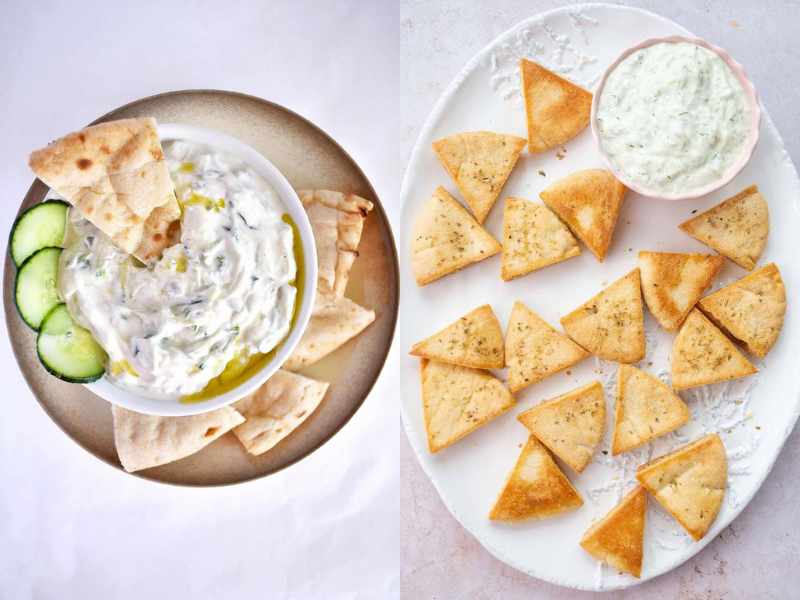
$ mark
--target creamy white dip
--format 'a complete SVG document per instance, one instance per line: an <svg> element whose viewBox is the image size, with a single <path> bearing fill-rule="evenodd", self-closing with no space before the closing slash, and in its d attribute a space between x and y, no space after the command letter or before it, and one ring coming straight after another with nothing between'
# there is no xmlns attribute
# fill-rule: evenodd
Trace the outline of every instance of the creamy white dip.
<svg viewBox="0 0 800 600"><path fill-rule="evenodd" d="M159 261L145 268L113 245L109 239L74 210L70 211L71 230L61 260L59 287L73 317L91 332L110 357L106 375L115 384L154 398L173 398L198 392L223 371L229 360L271 351L288 333L293 314L296 291L292 283L296 273L292 227L281 219L286 211L273 188L243 161L201 145L178 141L163 145L182 211L181 242L167 249Z"/></svg>
<svg viewBox="0 0 800 600"><path fill-rule="evenodd" d="M712 51L688 42L656 44L636 51L622 61L608 76L600 96L597 112L597 123L600 142L613 165L633 183L648 189L666 193L679 193L698 189L719 179L742 154L750 132L751 115L748 100L741 84L725 61Z"/></svg>

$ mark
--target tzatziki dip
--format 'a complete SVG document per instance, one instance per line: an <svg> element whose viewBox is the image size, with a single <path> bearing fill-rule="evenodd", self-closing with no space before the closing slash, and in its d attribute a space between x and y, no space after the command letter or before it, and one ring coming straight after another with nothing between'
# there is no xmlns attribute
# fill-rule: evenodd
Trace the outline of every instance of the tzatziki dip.
<svg viewBox="0 0 800 600"><path fill-rule="evenodd" d="M91 333L108 354L106 377L115 384L147 397L172 399L198 393L226 369L226 365L270 352L289 334L296 298L295 279L297 266L293 250L295 233L284 217L286 210L274 189L245 162L203 145L175 140L163 146L182 212L180 241L164 251L162 258L146 267L120 249L75 210L70 210L70 225L59 271L59 290L73 317Z"/></svg>
<svg viewBox="0 0 800 600"><path fill-rule="evenodd" d="M644 189L671 195L697 190L718 181L741 157L747 145L751 129L751 111L749 101L740 81L725 61L711 50L690 42L661 42L635 51L619 63L608 75L600 95L596 112L596 124L600 145L615 168L632 183Z"/></svg>

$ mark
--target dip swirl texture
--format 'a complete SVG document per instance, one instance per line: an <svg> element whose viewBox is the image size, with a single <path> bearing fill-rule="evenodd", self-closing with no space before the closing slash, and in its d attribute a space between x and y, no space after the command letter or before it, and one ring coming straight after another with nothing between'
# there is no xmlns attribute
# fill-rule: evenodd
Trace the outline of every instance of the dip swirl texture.
<svg viewBox="0 0 800 600"><path fill-rule="evenodd" d="M137 266L131 257L114 246L109 239L72 209L67 245L61 259L59 287L73 317L89 330L110 356L106 376L116 384L146 396L166 399L196 393L222 372L231 359L271 351L289 332L297 292L292 284L296 274L292 227L282 220L285 210L274 190L244 162L206 147L181 140L163 145L182 211L181 242L167 249L159 261L147 267Z"/></svg>
<svg viewBox="0 0 800 600"><path fill-rule="evenodd" d="M680 193L698 189L719 179L743 153L750 132L751 112L744 89L726 62L711 50L688 42L667 43L663 42L641 49L626 57L608 76L600 96L597 112L597 126L601 145L614 166L632 182L645 188L666 193Z"/></svg>

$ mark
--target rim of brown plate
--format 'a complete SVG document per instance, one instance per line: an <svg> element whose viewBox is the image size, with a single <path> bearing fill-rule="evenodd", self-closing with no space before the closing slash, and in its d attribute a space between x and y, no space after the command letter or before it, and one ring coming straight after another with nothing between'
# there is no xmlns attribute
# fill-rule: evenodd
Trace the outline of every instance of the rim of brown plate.
<svg viewBox="0 0 800 600"><path fill-rule="evenodd" d="M282 111L299 120L317 132L333 145L352 165L354 169L363 179L375 201L375 207L386 227L390 249L390 258L395 267L395 291L392 299L393 309L391 315L391 331L374 377L368 384L366 392L354 406L351 412L326 436L306 452L276 469L235 481L215 483L186 483L153 478L139 472L127 472L119 465L94 452L80 440L71 435L40 399L29 382L16 351L13 352L14 358L20 372L27 386L41 408L50 419L65 435L91 456L118 472L149 482L178 487L197 488L214 488L240 485L271 476L292 466L311 455L333 438L352 418L370 395L385 366L395 336L398 317L400 296L399 263L394 235L383 205L372 184L358 164L342 146L326 132L310 120L280 104L253 95L235 91L209 88L194 88L162 92L137 99L115 108L88 124L93 125L113 118L116 114L142 103L163 97L197 94L214 94L238 97L261 103ZM35 178L22 200L37 193L36 188L41 186L45 194L49 188ZM4 275L11 262L9 258L10 243L7 248ZM9 330L9 311L5 310L5 319L7 331ZM23 209L19 208L15 220Z"/></svg>

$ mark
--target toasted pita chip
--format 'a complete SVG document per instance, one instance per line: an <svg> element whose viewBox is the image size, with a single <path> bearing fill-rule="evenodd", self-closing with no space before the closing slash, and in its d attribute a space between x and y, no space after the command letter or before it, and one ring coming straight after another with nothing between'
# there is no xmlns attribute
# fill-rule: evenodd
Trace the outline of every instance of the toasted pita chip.
<svg viewBox="0 0 800 600"><path fill-rule="evenodd" d="M503 384L488 372L455 365L422 359L421 366L422 393L424 417L430 452L435 453L453 444L506 411L515 403L513 396Z"/></svg>
<svg viewBox="0 0 800 600"><path fill-rule="evenodd" d="M112 410L115 444L120 462L126 471L133 472L169 463L194 454L244 421L243 416L231 407L225 407L197 415L174 417L164 417L142 414L112 404Z"/></svg>
<svg viewBox="0 0 800 600"><path fill-rule="evenodd" d="M705 436L668 454L640 467L637 473L637 479L684 528L696 540L701 540L715 520L722 503L727 485L727 460L725 448L719 436L715 433Z"/></svg>
<svg viewBox="0 0 800 600"><path fill-rule="evenodd" d="M501 277L506 281L556 263L563 261L580 254L580 248L569 230L546 206L518 198L507 198L505 206L503 220L503 247Z"/></svg>
<svg viewBox="0 0 800 600"><path fill-rule="evenodd" d="M534 407L518 415L518 420L524 425L552 452L578 473L582 472L591 460L597 446L603 437L606 411L602 385L598 382L593 382Z"/></svg>
<svg viewBox="0 0 800 600"><path fill-rule="evenodd" d="M515 302L510 318L505 343L505 352L506 364L509 368L508 380L511 391L515 392L569 367L586 358L590 354L566 336L553 328L533 311L520 302Z"/></svg>
<svg viewBox="0 0 800 600"><path fill-rule="evenodd" d="M786 293L779 270L773 262L762 268L700 300L699 307L711 320L727 333L742 342L750 353L760 358L765 357L776 341L782 328L786 307Z"/></svg>
<svg viewBox="0 0 800 600"><path fill-rule="evenodd" d="M411 257L412 268L418 284L422 286L453 272L498 253L501 249L500 244L484 229L471 216L444 188L439 187L425 204L415 223L412 240Z"/></svg>
<svg viewBox="0 0 800 600"><path fill-rule="evenodd" d="M375 312L365 308L345 297L317 294L309 323L301 339L293 353L282 367L294 371L315 363L335 350L360 333L375 320Z"/></svg>
<svg viewBox="0 0 800 600"><path fill-rule="evenodd" d="M505 363L502 330L499 322L490 305L484 305L473 310L435 334L413 346L409 354L468 367L484 369L503 368Z"/></svg>
<svg viewBox="0 0 800 600"><path fill-rule="evenodd" d="M522 88L527 118L529 151L532 153L544 151L564 144L579 133L589 124L592 100L592 94L582 88L534 62L522 58L520 62Z"/></svg>
<svg viewBox="0 0 800 600"><path fill-rule="evenodd" d="M541 198L569 227L576 236L582 240L599 261L603 261L607 253L615 228L620 210L626 191L624 185L617 181L609 171L597 169L591 169L574 173L556 182L539 194Z"/></svg>
<svg viewBox="0 0 800 600"><path fill-rule="evenodd" d="M677 331L680 325L711 283L725 260L719 256L696 254L665 253L641 251L639 255L639 266L641 273L643 295L648 308L664 329L668 331Z"/></svg>
<svg viewBox="0 0 800 600"><path fill-rule="evenodd" d="M526 142L524 138L484 131L457 134L433 142L433 148L440 161L455 183L479 223L483 223L513 169Z"/></svg>
<svg viewBox="0 0 800 600"><path fill-rule="evenodd" d="M769 232L769 214L767 202L759 192L757 186L753 185L732 197L680 225L682 230L738 264L749 271L754 268L761 255L766 244Z"/></svg>
<svg viewBox="0 0 800 600"><path fill-rule="evenodd" d="M534 436L530 436L494 505L488 517L493 520L510 521L547 518L563 512L579 508L584 503L580 495L557 465L548 451Z"/></svg>
<svg viewBox="0 0 800 600"><path fill-rule="evenodd" d="M741 378L756 373L757 369L742 355L733 343L706 317L698 309L694 309L688 316L674 340L671 359L671 373L672 385L675 390L681 390L693 387Z"/></svg>
<svg viewBox="0 0 800 600"><path fill-rule="evenodd" d="M606 515L588 529L579 543L585 550L599 561L604 562L621 571L629 573L637 578L641 576L646 516L647 496L645 488L638 486L628 494Z"/></svg>
<svg viewBox="0 0 800 600"><path fill-rule="evenodd" d="M318 407L327 391L329 384L283 370L278 370L254 393L235 403L235 408L246 418L245 422L234 428L233 432L250 454L259 455L271 449L301 425Z"/></svg>
<svg viewBox="0 0 800 600"><path fill-rule="evenodd" d="M689 409L680 397L658 379L630 365L620 364L618 372L615 417L615 426L612 442L612 454L617 455L642 445L655 438L670 432L684 425L690 418Z"/></svg>
<svg viewBox="0 0 800 600"><path fill-rule="evenodd" d="M343 296L348 282L350 270L358 254L358 247L367 213L373 209L373 203L354 194L349 194L328 190L299 190L298 194L308 215L316 242L318 265L318 290L322 293Z"/></svg>
<svg viewBox="0 0 800 600"><path fill-rule="evenodd" d="M156 258L170 241L169 230L180 217L180 209L176 200L174 188L161 147L153 117L112 121L92 126L70 134L31 154L29 160L29 165L36 175L78 209L82 215L109 237L118 247L145 262Z"/></svg>
<svg viewBox="0 0 800 600"><path fill-rule="evenodd" d="M561 319L561 323L568 336L590 352L603 359L626 363L635 363L642 359L645 353L644 315L640 284L640 275L638 267L612 284L578 308Z"/></svg>

